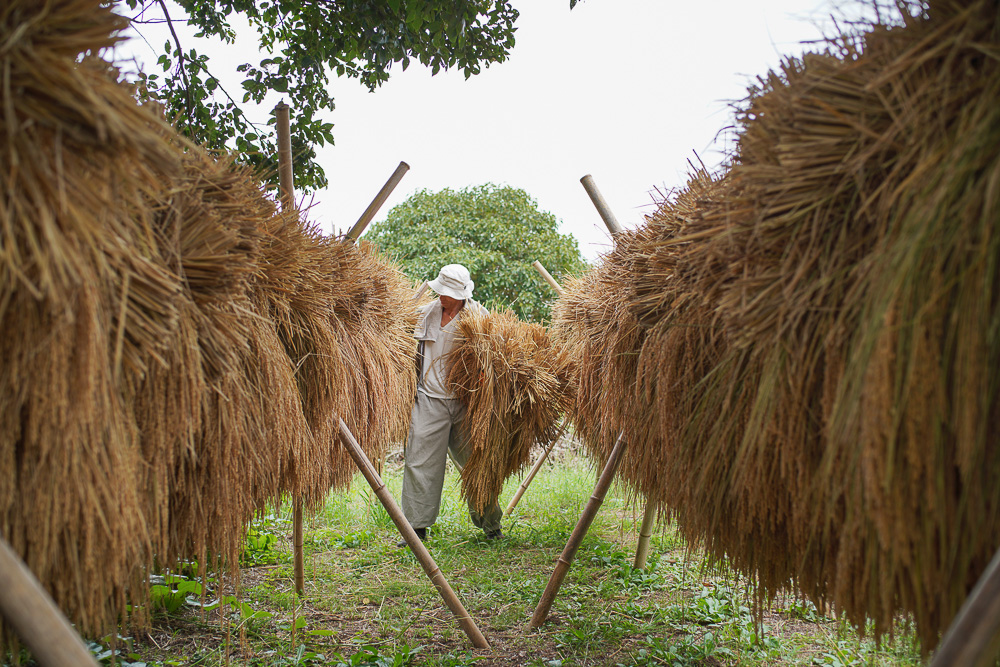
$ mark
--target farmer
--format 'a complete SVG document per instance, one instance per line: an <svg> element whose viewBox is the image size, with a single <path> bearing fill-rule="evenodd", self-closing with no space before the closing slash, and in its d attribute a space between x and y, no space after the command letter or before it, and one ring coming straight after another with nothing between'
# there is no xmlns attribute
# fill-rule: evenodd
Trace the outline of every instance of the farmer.
<svg viewBox="0 0 1000 667"><path fill-rule="evenodd" d="M472 299L474 284L466 267L459 264L450 264L441 269L437 278L429 282L429 287L439 295L438 300L421 308L414 336L419 341L417 354L418 384L416 398L411 414L411 424L406 448L402 493L402 508L405 516L421 540L425 540L428 528L435 523L439 511L448 450L460 468L465 465L470 453L469 435L465 421L466 408L454 395L447 381L448 370L445 357L452 349L459 320L464 312L485 314L487 309ZM470 505L470 516L475 526L484 530L487 540L501 538L501 510L495 500L483 515Z"/></svg>

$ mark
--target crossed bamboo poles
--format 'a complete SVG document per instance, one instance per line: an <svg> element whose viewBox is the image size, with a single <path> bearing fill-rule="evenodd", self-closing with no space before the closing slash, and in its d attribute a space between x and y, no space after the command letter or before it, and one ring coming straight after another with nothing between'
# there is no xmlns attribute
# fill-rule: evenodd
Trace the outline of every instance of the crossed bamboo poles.
<svg viewBox="0 0 1000 667"><path fill-rule="evenodd" d="M0 535L0 609L0 614L23 639L41 665L48 667L96 665L94 658L58 608L18 556ZM933 657L929 667L948 667L954 665L986 667L995 661L995 643L1000 635L1000 553L999 549L947 630ZM489 648L489 644L402 513L391 494L344 421L340 418L340 438L348 452L384 506L427 574L476 648ZM529 623L529 627L538 628L544 622L582 540L593 521L618 468L626 446L623 430L619 436L592 494L563 552ZM280 102L276 108L279 155L279 176L283 208L294 205L288 107ZM410 166L402 162L345 238L348 243L356 240ZM294 499L293 538L296 590L300 595L304 593L302 555L302 507L300 499ZM588 174L581 181L611 232L616 237L622 230ZM635 567L644 567L655 514L654 503L647 503L635 559ZM557 437L537 461L508 506L504 516L510 514L553 448ZM560 295L562 290L540 263L534 262L535 267ZM414 300L418 300L428 286L425 282L416 292Z"/></svg>

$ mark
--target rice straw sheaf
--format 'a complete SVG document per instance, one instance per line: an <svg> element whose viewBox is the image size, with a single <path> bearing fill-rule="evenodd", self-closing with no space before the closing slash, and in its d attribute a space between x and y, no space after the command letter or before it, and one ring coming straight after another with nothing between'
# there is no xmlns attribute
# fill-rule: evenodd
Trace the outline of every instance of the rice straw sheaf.
<svg viewBox="0 0 1000 667"><path fill-rule="evenodd" d="M411 289L401 272L371 253L365 244L360 247L321 235L315 228L301 225L297 219L277 216L265 227L262 268L254 282L262 311L276 323L278 334L295 371L303 413L312 432L309 447L293 449L286 463L281 489L303 499L309 506L321 503L332 488L342 487L351 481L356 467L339 442L337 420L342 416L370 458L379 464L393 437L398 437L405 425L415 389L414 342L408 332L416 321Z"/></svg>
<svg viewBox="0 0 1000 667"><path fill-rule="evenodd" d="M546 446L561 434L561 417L572 404L573 388L568 355L554 344L544 326L520 321L510 310L482 315L465 313L458 323L455 346L450 354L448 380L456 396L466 407L466 420L470 441L470 454L461 473L463 497L480 513L497 500L507 478L525 467L535 445Z"/></svg>
<svg viewBox="0 0 1000 667"><path fill-rule="evenodd" d="M203 559L208 552L234 563L251 512L278 498L281 461L288 449L297 445L296 434L309 432L303 423L290 363L282 347L274 345L274 326L255 312L248 291L249 280L256 268L259 230L274 214L274 204L264 196L247 170L192 148L186 152L182 177L168 187L161 202L153 202L164 257L183 280L182 322L170 343L164 363L153 366L135 390L136 419L142 435L144 458L150 479L146 488L152 503L150 524L156 527L156 551L159 563L170 564L181 558Z"/></svg>
<svg viewBox="0 0 1000 667"><path fill-rule="evenodd" d="M888 633L900 612L913 617L925 650L931 650L1000 543L1000 456L989 440L1000 415L998 278L1000 199L1000 52L995 2L931 3L926 18L907 18L905 27L876 27L858 39L836 43L830 53L809 55L766 77L746 107L734 163L724 179L725 196L703 202L682 233L663 239L659 252L678 252L668 291L683 296L678 314L647 300L634 310L651 328L642 351L646 397L671 383L654 375L701 358L702 368L681 376L694 393L678 401L662 391L653 405L679 415L669 439L680 495L666 498L687 535L759 580L764 597L793 583L818 602L829 602L860 628L870 619L876 634ZM668 335L687 308L696 308L718 334L698 344L712 351L696 355ZM653 282L636 292L654 294Z"/></svg>
<svg viewBox="0 0 1000 667"><path fill-rule="evenodd" d="M0 9L0 71L4 71L3 122L0 144L4 175L0 198L0 324L5 329L0 351L0 521L0 531L81 631L95 634L114 626L128 590L141 586L141 565L151 558L140 480L142 465L138 434L122 389L162 354L179 321L180 280L165 264L156 247L155 230L144 203L179 169L179 154L152 116L137 106L104 63L76 56L111 43L123 20L96 2L40 3L11 0Z"/></svg>
<svg viewBox="0 0 1000 667"><path fill-rule="evenodd" d="M649 428L650 422L643 406L638 403L636 390L637 366L646 331L629 308L632 272L634 268L637 232L628 232L616 238L616 247L589 273L565 282L563 293L553 306L552 336L565 351L571 360L569 368L577 388L571 414L576 435L583 443L588 454L598 465L603 466L623 429L629 431L625 436L628 442L620 467L623 473L654 474L654 468L645 468L641 453L660 451L659 434Z"/></svg>

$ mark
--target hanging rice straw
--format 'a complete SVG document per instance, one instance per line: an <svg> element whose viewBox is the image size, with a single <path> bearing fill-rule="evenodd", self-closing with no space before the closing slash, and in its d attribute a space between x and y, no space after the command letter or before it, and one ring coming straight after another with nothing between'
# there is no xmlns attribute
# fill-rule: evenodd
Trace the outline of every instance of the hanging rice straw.
<svg viewBox="0 0 1000 667"><path fill-rule="evenodd" d="M450 355L448 381L466 408L471 453L462 471L462 496L481 512L498 499L505 479L527 466L533 446L547 446L560 436L560 416L571 405L572 391L567 355L554 345L544 326L522 322L510 311L482 315L464 315L459 322L455 346Z"/></svg>

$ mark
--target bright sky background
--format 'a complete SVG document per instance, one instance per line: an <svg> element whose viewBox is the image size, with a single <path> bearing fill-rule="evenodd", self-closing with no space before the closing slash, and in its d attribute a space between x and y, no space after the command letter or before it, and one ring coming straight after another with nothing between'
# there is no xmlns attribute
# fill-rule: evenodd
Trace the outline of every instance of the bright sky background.
<svg viewBox="0 0 1000 667"><path fill-rule="evenodd" d="M332 78L330 85L337 109L325 117L334 124L335 145L320 148L318 158L331 184L315 195L308 217L329 232L345 231L357 220L401 160L412 167L375 218L384 219L390 208L418 190L458 189L489 182L521 188L560 220L560 231L575 236L585 257L591 261L610 248L609 234L579 180L589 173L624 228L635 227L651 209L655 195L683 185L695 154L711 168L721 164L726 148L726 127L732 123L731 102L745 97L748 83L778 65L783 55L799 54L821 36L818 26L825 23L833 7L828 0L715 0L679 3L668 0L583 0L570 12L568 0L513 0L520 16L511 58L468 80L459 72L444 72L432 77L428 69L413 64L405 73L397 66L389 82L371 94L356 79ZM154 64L157 55L141 40L133 40L117 54ZM218 59L246 57L232 47L211 47L189 40ZM161 48L165 38L149 34L149 41ZM264 120L277 98L257 118Z"/></svg>

